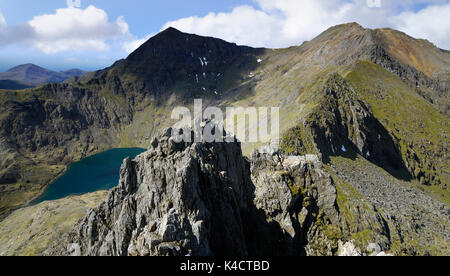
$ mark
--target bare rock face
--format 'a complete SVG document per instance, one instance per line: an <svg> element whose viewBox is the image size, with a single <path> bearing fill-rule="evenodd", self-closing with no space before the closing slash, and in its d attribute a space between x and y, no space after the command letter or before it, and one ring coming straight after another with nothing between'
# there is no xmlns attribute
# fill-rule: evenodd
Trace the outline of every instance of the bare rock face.
<svg viewBox="0 0 450 276"><path fill-rule="evenodd" d="M405 169L403 163L400 152L396 146L392 138L388 132L372 113L370 109L360 98L351 86L338 74L334 74L328 80L324 86L323 91L325 95L320 105L312 115L308 123L314 138L314 142L319 151L324 155L334 155L349 151L353 151L387 169Z"/></svg>
<svg viewBox="0 0 450 276"><path fill-rule="evenodd" d="M338 244L327 240L323 242L322 225L339 222L336 206L336 190L330 177L321 168L321 164L317 156L297 157L287 157L274 151L270 154L255 152L251 161L242 156L240 143L174 143L168 130L154 139L150 149L133 160L126 159L122 165L119 185L110 192L106 201L96 208L89 211L86 217L76 224L69 236L65 254L80 255L200 256L210 255L231 256L303 255L315 252L306 248L319 241L330 244L327 255L337 252Z"/></svg>
<svg viewBox="0 0 450 276"><path fill-rule="evenodd" d="M169 136L170 130L154 141L150 150L139 156L133 161L126 159L122 166L119 186L110 192L106 201L97 208L92 210L75 228L71 241L71 247L80 249L68 253L79 253L83 255L211 255L215 254L226 255L247 255L241 214L248 202L246 197L249 186L249 176L246 172L248 168L242 156L240 143L186 144L176 144Z"/></svg>
<svg viewBox="0 0 450 276"><path fill-rule="evenodd" d="M274 255L303 255L307 254L314 255L318 254L333 255L337 248L337 244L328 246L325 253L313 251L314 244L320 242L333 243L321 234L324 229L317 225L339 224L339 217L336 202L337 191L329 175L322 170L322 164L317 156L313 155L301 156L286 156L280 153L268 154L254 152L252 156L251 177L255 187L254 198L254 203L257 209L264 212L265 218L271 225L276 225L282 230L282 234L271 244L266 243L268 248L257 250ZM260 240L268 240L266 236L274 236L273 230L272 233L260 236L256 235ZM273 248L281 248L284 253L273 251Z"/></svg>

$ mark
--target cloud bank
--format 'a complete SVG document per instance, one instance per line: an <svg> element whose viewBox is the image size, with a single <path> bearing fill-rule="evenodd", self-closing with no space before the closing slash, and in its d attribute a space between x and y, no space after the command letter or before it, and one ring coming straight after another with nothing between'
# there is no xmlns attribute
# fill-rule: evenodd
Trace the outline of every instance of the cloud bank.
<svg viewBox="0 0 450 276"><path fill-rule="evenodd" d="M304 41L310 40L331 26L355 21L368 28L392 27L415 37L427 39L443 49L450 49L450 0L252 0L254 5L240 5L229 12L211 13L201 17L195 16L183 18L163 24L162 30L170 26L186 32L216 37L239 44L259 47L280 48L300 44ZM92 6L82 9L79 0L67 0L68 8L57 9L54 13L36 16L29 21L10 27L0 12L0 46L16 45L31 47L47 54L54 54L68 51L79 52L105 52L111 49L131 53L152 36L137 37L130 33L128 24L122 16L111 22L104 10Z"/></svg>
<svg viewBox="0 0 450 276"><path fill-rule="evenodd" d="M445 49L450 49L450 1L449 3L442 5L431 6L417 12L403 12L399 15L391 18L392 25L398 29L414 37L423 38L428 40Z"/></svg>
<svg viewBox="0 0 450 276"><path fill-rule="evenodd" d="M81 51L85 50L90 51L106 51L108 48L108 40L120 38L129 33L129 27L123 17L119 17L116 21L110 22L105 11L92 6L90 6L85 9L72 7L59 9L53 14L48 14L36 16L31 20L23 24L12 26L8 26L3 16L0 16L0 45L23 44L29 45L47 54L61 52L71 50Z"/></svg>
<svg viewBox="0 0 450 276"><path fill-rule="evenodd" d="M180 19L166 23L163 28L174 27L182 31L204 35L217 37L240 44L258 47L269 47L273 48L284 47L301 44L304 40L310 40L328 28L334 25L351 22L357 22L368 28L390 27L403 31L418 38L425 38L442 48L450 49L450 37L449 32L450 20L449 11L450 3L445 0L357 0L350 1L346 0L254 0L255 6L239 6L227 13L211 13L202 17L194 16ZM421 9L417 7L426 7Z"/></svg>

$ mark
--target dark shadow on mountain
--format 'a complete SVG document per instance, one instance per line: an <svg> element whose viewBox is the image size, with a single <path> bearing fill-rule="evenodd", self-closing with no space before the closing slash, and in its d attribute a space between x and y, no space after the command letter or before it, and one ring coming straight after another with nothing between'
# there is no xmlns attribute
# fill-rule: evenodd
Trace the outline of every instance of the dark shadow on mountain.
<svg viewBox="0 0 450 276"><path fill-rule="evenodd" d="M169 28L150 39L125 59L89 80L87 84L98 84L102 86L106 86L108 90L121 91L127 94L140 94L149 96L156 100L166 101L170 95L175 94L179 102L192 102L192 98L221 99L226 92L236 87L254 70L259 66L258 57L265 53L266 49L241 46L218 39L209 37L203 37L192 34L183 33L173 28Z"/></svg>

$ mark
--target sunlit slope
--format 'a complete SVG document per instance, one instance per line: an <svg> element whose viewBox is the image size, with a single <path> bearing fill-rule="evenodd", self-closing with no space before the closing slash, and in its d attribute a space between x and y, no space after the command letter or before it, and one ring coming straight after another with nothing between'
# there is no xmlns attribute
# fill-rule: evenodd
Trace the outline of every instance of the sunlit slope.
<svg viewBox="0 0 450 276"><path fill-rule="evenodd" d="M396 76L374 64L367 61L361 61L356 64L345 76L361 97L371 108L374 114L397 141L406 165L412 174L423 183L439 185L448 188L450 167L448 152L449 138L449 118L442 114L426 101L415 93L403 82Z"/></svg>
<svg viewBox="0 0 450 276"><path fill-rule="evenodd" d="M376 36L380 42L391 56L401 62L409 65L421 71L430 77L436 76L437 74L445 72L450 73L450 52L438 48L430 42L426 40L416 39L409 36L404 33L390 29L376 29Z"/></svg>
<svg viewBox="0 0 450 276"><path fill-rule="evenodd" d="M95 207L103 201L107 194L105 190L79 196L73 196L55 201L44 202L37 205L18 210L4 220L0 222L0 256L31 256L42 255L51 243L62 239L64 235L70 230L75 222L83 217L89 209Z"/></svg>

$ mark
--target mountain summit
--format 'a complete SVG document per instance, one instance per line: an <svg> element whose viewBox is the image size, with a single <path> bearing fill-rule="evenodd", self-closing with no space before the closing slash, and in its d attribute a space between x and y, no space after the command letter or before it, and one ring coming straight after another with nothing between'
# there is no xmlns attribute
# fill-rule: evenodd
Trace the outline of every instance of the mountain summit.
<svg viewBox="0 0 450 276"><path fill-rule="evenodd" d="M113 85L112 89L117 92L126 91L159 99L165 94L174 93L185 99L191 99L195 97L216 98L239 83L235 81L249 71L255 69L258 64L258 56L263 55L266 50L237 45L216 38L206 37L181 32L174 28L169 28L151 38L125 59L117 62L111 67L96 73L88 78L84 78L80 80L89 82L90 84Z"/></svg>

